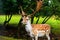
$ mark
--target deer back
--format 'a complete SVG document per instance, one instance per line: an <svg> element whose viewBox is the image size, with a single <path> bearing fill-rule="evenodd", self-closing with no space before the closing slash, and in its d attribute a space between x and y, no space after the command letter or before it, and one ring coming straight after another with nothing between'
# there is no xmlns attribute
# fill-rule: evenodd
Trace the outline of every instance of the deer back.
<svg viewBox="0 0 60 40"><path fill-rule="evenodd" d="M49 30L50 30L50 25L46 24L32 24L32 27L35 31L35 29L39 31L40 30L46 30L44 31Z"/></svg>

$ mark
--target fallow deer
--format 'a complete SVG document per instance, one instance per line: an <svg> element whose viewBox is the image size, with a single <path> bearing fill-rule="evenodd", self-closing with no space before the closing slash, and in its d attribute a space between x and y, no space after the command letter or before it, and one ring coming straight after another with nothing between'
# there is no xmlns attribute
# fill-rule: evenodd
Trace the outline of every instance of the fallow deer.
<svg viewBox="0 0 60 40"><path fill-rule="evenodd" d="M38 40L38 37L41 37L47 35L45 36L49 39L47 40L50 40L50 35L49 37L50 31L50 25L46 24L32 24L31 25L29 16L25 16L21 19L23 19L22 22L24 25L25 23L25 28L27 32L30 36L31 38L32 36L32 40L34 40L33 37L35 37L35 40Z"/></svg>
<svg viewBox="0 0 60 40"><path fill-rule="evenodd" d="M50 40L50 35L49 37L50 31L50 25L46 24L31 24L30 19L31 16L35 14L38 10L40 10L42 3L42 1L41 0L37 1L37 4L40 3L39 5L40 7L38 9L38 4L35 11L32 12L34 13L30 15L26 15L24 11L23 11L21 7L22 13L22 23L25 24L25 28L27 32L30 36L31 38L32 36L32 40L34 40L33 36L34 38L35 36L35 40L38 40L38 37L46 36L48 40Z"/></svg>

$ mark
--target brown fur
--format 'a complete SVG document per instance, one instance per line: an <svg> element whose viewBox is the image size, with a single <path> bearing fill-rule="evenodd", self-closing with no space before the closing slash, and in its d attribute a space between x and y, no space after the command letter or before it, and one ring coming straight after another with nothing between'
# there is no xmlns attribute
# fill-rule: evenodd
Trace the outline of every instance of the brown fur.
<svg viewBox="0 0 60 40"><path fill-rule="evenodd" d="M32 32L36 35L37 35L37 31L44 31L47 32L45 31L50 30L50 26L47 24L32 24Z"/></svg>

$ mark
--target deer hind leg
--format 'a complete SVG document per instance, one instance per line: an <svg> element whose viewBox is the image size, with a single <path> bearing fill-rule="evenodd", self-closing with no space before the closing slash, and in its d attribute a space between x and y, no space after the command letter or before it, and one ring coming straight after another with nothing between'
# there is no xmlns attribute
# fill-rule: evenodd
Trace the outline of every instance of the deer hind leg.
<svg viewBox="0 0 60 40"><path fill-rule="evenodd" d="M46 36L48 39L49 40L50 40L50 38L49 34L46 34Z"/></svg>
<svg viewBox="0 0 60 40"><path fill-rule="evenodd" d="M38 40L38 32L35 36L35 40Z"/></svg>

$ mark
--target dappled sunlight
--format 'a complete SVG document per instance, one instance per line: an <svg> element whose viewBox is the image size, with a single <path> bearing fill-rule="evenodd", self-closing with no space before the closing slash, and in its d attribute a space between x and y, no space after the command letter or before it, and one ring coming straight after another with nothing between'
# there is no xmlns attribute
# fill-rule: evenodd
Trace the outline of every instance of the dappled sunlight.
<svg viewBox="0 0 60 40"><path fill-rule="evenodd" d="M12 15L12 17L10 21L9 20L9 24L18 24L21 17L20 15ZM3 24L5 20L5 16L7 15L0 15L0 24Z"/></svg>
<svg viewBox="0 0 60 40"><path fill-rule="evenodd" d="M12 24L18 24L21 17L20 15L13 15L9 23Z"/></svg>
<svg viewBox="0 0 60 40"><path fill-rule="evenodd" d="M34 20L33 22L35 25L38 18L36 17L34 17Z"/></svg>
<svg viewBox="0 0 60 40"><path fill-rule="evenodd" d="M5 20L5 15L0 15L0 24L3 24Z"/></svg>

